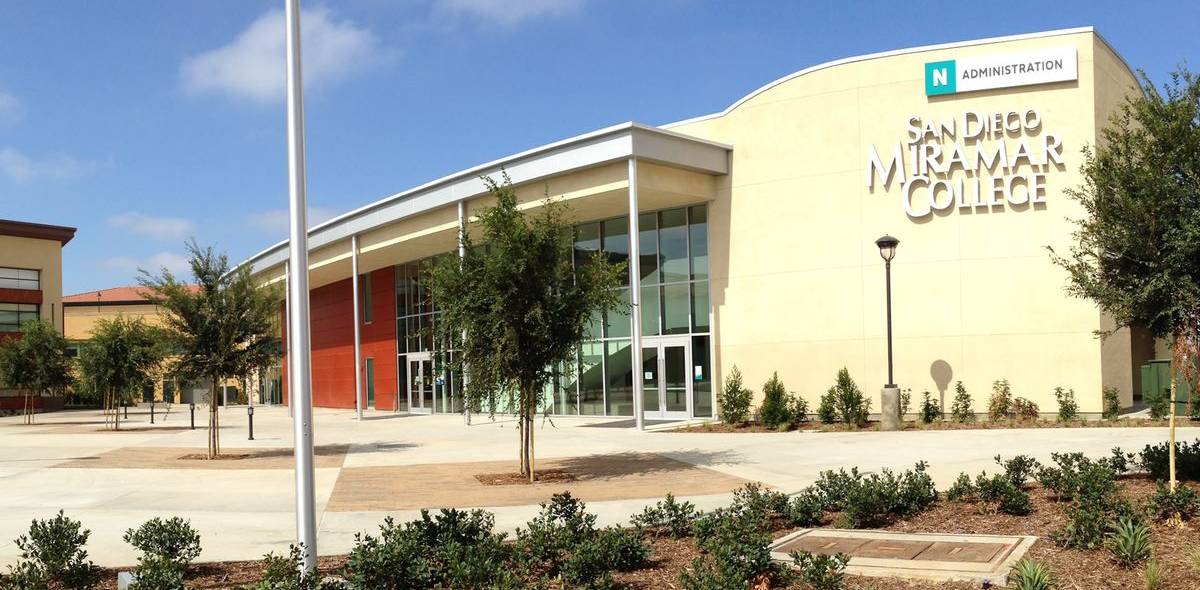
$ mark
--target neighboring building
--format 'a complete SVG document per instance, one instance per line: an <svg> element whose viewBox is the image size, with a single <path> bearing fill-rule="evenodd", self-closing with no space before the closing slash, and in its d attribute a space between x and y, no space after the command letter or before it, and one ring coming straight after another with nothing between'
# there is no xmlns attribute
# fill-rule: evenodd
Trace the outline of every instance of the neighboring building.
<svg viewBox="0 0 1200 590"><path fill-rule="evenodd" d="M139 318L152 325L162 326L161 308L149 299L149 291L143 286L124 286L75 294L64 297L62 302L65 322L65 336L78 343L90 339L97 322L122 316L129 318ZM198 403L207 396L211 387L206 384L182 385L169 378L163 378L154 387L143 392L142 402L163 401L174 403L188 403L194 400ZM231 404L238 399L238 392L244 389L244 384L240 384L235 380L230 380L223 394L227 393ZM273 400L278 401L281 395L276 384L274 392L265 390L264 397L257 403L268 403Z"/></svg>
<svg viewBox="0 0 1200 590"><path fill-rule="evenodd" d="M55 325L59 331L63 331L62 298L62 248L75 236L76 228L10 220L0 220L0 340L19 336L21 325L30 320L43 319ZM13 390L5 390L0 383L0 412L22 407ZM36 404L45 401L38 398Z"/></svg>
<svg viewBox="0 0 1200 590"><path fill-rule="evenodd" d="M954 382L963 381L982 412L993 380L1008 378L1015 392L1053 412L1055 386L1074 388L1083 412L1100 412L1102 387L1117 387L1127 407L1138 389L1138 366L1154 356L1154 343L1140 331L1122 330L1102 341L1093 334L1112 325L1092 303L1066 295L1067 273L1053 264L1045 248L1068 249L1075 219L1086 213L1064 192L1081 184L1082 149L1097 142L1109 116L1138 86L1136 75L1091 27L890 51L817 65L769 83L718 113L659 127L628 123L591 132L468 169L363 206L309 230L314 404L347 408L355 406L352 280L358 280L361 295L361 363L367 404L377 409L416 412L460 411L457 377L433 374L429 339L419 331L438 319L419 275L432 256L454 255L462 219L491 204L480 176L508 172L522 201L532 208L546 195L568 202L577 218L576 247L582 256L599 249L636 267L643 334L632 334L628 317L609 317L580 351L578 366L565 369L545 400L554 414L632 415L635 390L643 389L647 418L710 417L722 377L736 364L754 389L777 371L786 386L814 404L844 366L875 402L887 377L884 266L874 240L890 233L902 242L892 266L896 381L901 387L953 394ZM287 243L283 241L245 261L263 283L286 280ZM630 234L639 235L639 256L629 257Z"/></svg>

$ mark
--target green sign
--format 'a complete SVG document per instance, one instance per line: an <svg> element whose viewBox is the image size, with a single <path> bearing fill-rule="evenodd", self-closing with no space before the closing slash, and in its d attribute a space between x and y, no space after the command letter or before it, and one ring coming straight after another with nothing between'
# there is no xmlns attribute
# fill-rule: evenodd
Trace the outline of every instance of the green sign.
<svg viewBox="0 0 1200 590"><path fill-rule="evenodd" d="M927 96L932 96L955 93L957 76L955 59L945 61L929 62L925 64L925 92Z"/></svg>

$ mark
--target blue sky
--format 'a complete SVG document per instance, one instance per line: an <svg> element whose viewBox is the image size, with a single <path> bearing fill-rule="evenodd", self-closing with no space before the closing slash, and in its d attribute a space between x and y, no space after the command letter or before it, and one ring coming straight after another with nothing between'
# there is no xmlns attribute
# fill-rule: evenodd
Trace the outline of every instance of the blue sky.
<svg viewBox="0 0 1200 590"><path fill-rule="evenodd" d="M627 120L660 124L720 110L765 82L824 61L889 49L1086 25L1095 26L1133 66L1162 81L1177 64L1200 57L1200 4L1194 0L1156 3L1096 2L709 2L694 0L329 0L304 2L308 170L311 217L319 220L460 169L554 140ZM286 236L286 169L283 103L282 0L0 1L0 217L76 226L77 238L64 250L66 294L132 283L137 268L180 267L187 237L215 245L238 261Z"/></svg>

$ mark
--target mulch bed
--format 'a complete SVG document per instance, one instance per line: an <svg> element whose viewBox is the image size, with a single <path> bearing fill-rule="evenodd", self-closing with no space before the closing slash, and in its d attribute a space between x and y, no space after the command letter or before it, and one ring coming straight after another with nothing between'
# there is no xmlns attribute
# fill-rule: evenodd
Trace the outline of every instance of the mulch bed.
<svg viewBox="0 0 1200 590"><path fill-rule="evenodd" d="M264 565L262 561L239 561L237 562L219 562L194 564L189 568L186 583L188 590L224 590L237 588L260 581ZM318 558L318 571L323 575L336 575L346 563L346 556L323 556ZM127 571L132 568L106 569L102 583L98 586L98 590L113 590L117 589L116 578L118 571Z"/></svg>
<svg viewBox="0 0 1200 590"><path fill-rule="evenodd" d="M1064 526L1068 504L1055 501L1041 487L1030 489L1032 512L1025 517L985 512L980 505L940 501L929 510L912 518L896 522L885 528L896 532L927 532L967 534L1035 535L1041 537L1026 556L1047 565L1053 570L1061 590L1124 589L1145 587L1143 568L1123 569L1116 564L1105 549L1086 551L1059 548L1049 537ZM1163 566L1165 575L1161 590L1200 588L1200 568L1192 559L1200 550L1200 522L1188 522L1177 528L1154 521L1151 535L1155 558ZM637 571L614 574L614 578L626 588L642 590L682 588L678 576L700 553L692 538L676 539L663 537L647 539L652 549L650 566ZM192 567L187 586L200 590L234 588L257 581L262 571L262 561L199 564ZM914 590L969 589L978 587L969 583L927 582L889 578L871 578L847 576L847 588L853 590ZM1145 478L1135 477L1120 480L1122 494L1139 502L1154 493L1155 485ZM319 570L325 574L336 574L345 562L346 556L326 556L319 559ZM114 590L116 570L109 570L103 590ZM779 529L772 534L776 539L793 529ZM831 523L836 515L827 515ZM789 588L801 589L797 583Z"/></svg>
<svg viewBox="0 0 1200 590"><path fill-rule="evenodd" d="M484 485L529 485L537 483L551 483L572 482L578 479L575 474L562 469L550 469L535 472L536 481L531 482L528 477L516 472L481 474L473 476Z"/></svg>
<svg viewBox="0 0 1200 590"><path fill-rule="evenodd" d="M973 422L962 423L943 419L926 425L918 421L905 421L903 427L906 431L929 430L973 430L996 429L1062 428L1141 428L1170 426L1167 420L1134 419L1104 420L1078 420L1063 422L1050 419L1038 420L1007 420L994 422L981 417ZM754 422L740 424L712 423L689 425L674 429L661 431L673 433L766 433L799 431L812 432L878 431L882 428L879 422L873 421L860 428L840 423L824 424L811 420L798 426L794 425L773 429ZM1200 426L1200 421L1194 421L1181 415L1176 421L1177 427L1191 427Z"/></svg>

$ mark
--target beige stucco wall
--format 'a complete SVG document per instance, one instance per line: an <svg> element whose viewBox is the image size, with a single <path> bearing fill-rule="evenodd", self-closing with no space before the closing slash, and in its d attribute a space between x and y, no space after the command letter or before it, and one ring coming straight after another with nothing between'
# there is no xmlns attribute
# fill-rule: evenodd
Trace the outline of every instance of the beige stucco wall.
<svg viewBox="0 0 1200 590"><path fill-rule="evenodd" d="M737 365L753 387L777 371L787 386L815 402L843 365L874 400L886 378L884 267L873 240L887 232L902 240L893 268L896 383L913 391L949 389L960 379L975 398L976 410L983 410L993 380L1008 378L1015 394L1033 399L1045 411L1055 411L1054 386L1075 388L1082 411L1099 411L1103 371L1101 343L1092 333L1102 326L1097 308L1064 294L1066 273L1051 263L1046 247L1068 248L1072 226L1065 218L1081 216L1081 210L1063 191L1080 183L1081 148L1095 142L1097 125L1134 79L1091 32L1066 35L911 53L842 64L795 77L759 93L722 116L675 125L672 130L734 145L732 169L709 212L712 291L720 371ZM1046 205L950 211L915 220L904 213L897 184L866 186L868 148L873 144L885 158L897 141L905 141L908 118L957 119L964 111L1021 112L1038 109L1043 123L1035 141L1048 132L1062 139L1064 165L1046 171ZM1078 50L1078 81L926 98L923 79L925 62L1070 44ZM944 361L951 368L950 382L935 383L933 365ZM1129 378L1114 374L1111 381L1129 389ZM1004 139L1012 155L1017 138ZM1111 357L1129 359L1118 350Z"/></svg>
<svg viewBox="0 0 1200 590"><path fill-rule="evenodd" d="M161 318L158 307L152 304L145 304L101 305L71 305L66 307L64 311L65 329L64 334L68 339L77 340L85 340L90 338L96 323L103 319L113 319L120 315L131 319L139 318L153 325L161 325Z"/></svg>
<svg viewBox="0 0 1200 590"><path fill-rule="evenodd" d="M0 266L16 268L41 270L40 285L43 301L40 307L40 317L48 321L52 319L55 326L61 331L63 330L62 303L62 244L56 240L40 239L0 235Z"/></svg>

